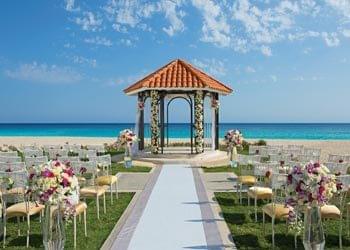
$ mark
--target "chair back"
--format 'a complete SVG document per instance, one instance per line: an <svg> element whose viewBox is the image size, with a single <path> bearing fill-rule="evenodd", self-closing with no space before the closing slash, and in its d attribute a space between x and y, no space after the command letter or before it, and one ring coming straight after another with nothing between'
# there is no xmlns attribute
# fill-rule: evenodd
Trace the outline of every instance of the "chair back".
<svg viewBox="0 0 350 250"><path fill-rule="evenodd" d="M261 158L261 156L259 155L244 155L238 154L238 163L241 165L252 165L256 163L260 162Z"/></svg>
<svg viewBox="0 0 350 250"><path fill-rule="evenodd" d="M37 166L48 162L48 157L46 156L38 156L36 157L27 157L25 158L25 162L27 167Z"/></svg>
<svg viewBox="0 0 350 250"><path fill-rule="evenodd" d="M346 174L347 175L342 175L336 176L336 179L337 183L341 183L341 188L338 193L334 195L329 203L337 206L341 212L343 211L346 203L347 203L346 198L349 191L350 183L350 175Z"/></svg>
<svg viewBox="0 0 350 250"><path fill-rule="evenodd" d="M22 161L21 157L17 156L0 156L0 162L10 163L13 162L20 162Z"/></svg>
<svg viewBox="0 0 350 250"><path fill-rule="evenodd" d="M43 151L39 149L34 149L36 150L24 150L23 153L25 157L32 157L43 156Z"/></svg>
<svg viewBox="0 0 350 250"><path fill-rule="evenodd" d="M59 145L44 145L43 148L45 152L49 152L51 150L60 150L61 148L61 146Z"/></svg>
<svg viewBox="0 0 350 250"><path fill-rule="evenodd" d="M273 191L272 200L273 203L285 203L286 193L287 178L287 174L272 173L271 183L271 187Z"/></svg>
<svg viewBox="0 0 350 250"><path fill-rule="evenodd" d="M18 156L18 152L16 151L8 151L6 152L0 151L0 157L14 157Z"/></svg>
<svg viewBox="0 0 350 250"><path fill-rule="evenodd" d="M81 159L92 158L97 156L97 151L95 150L91 150L81 149L79 152L79 156Z"/></svg>
<svg viewBox="0 0 350 250"><path fill-rule="evenodd" d="M108 154L104 155L102 155L97 157L96 161L98 165L98 167L101 167L104 171L108 172L106 173L108 176L111 168L112 161L111 160L111 156Z"/></svg>
<svg viewBox="0 0 350 250"><path fill-rule="evenodd" d="M321 149L305 148L304 147L303 154L306 155L311 156L315 156L319 157L321 154Z"/></svg>
<svg viewBox="0 0 350 250"><path fill-rule="evenodd" d="M26 191L29 185L28 180L28 174L26 170L21 170L23 171L8 172L4 172L0 171L0 178L10 178L13 182L12 186L10 187L6 184L1 185L1 186L2 197L6 207L6 203L15 203L25 201L29 201L25 198L29 198L26 195Z"/></svg>
<svg viewBox="0 0 350 250"><path fill-rule="evenodd" d="M250 145L249 148L249 155L261 155L264 151L264 149L266 153L267 146L258 146Z"/></svg>
<svg viewBox="0 0 350 250"><path fill-rule="evenodd" d="M0 163L0 171L7 172L22 171L26 170L26 166L24 162L11 162L7 163Z"/></svg>
<svg viewBox="0 0 350 250"><path fill-rule="evenodd" d="M90 150L94 150L98 153L105 153L105 149L104 145L87 145L87 149Z"/></svg>
<svg viewBox="0 0 350 250"><path fill-rule="evenodd" d="M63 149L49 149L49 158L52 160L57 159L59 157L68 157L68 151Z"/></svg>
<svg viewBox="0 0 350 250"><path fill-rule="evenodd" d="M349 163L344 163L346 162L340 163L332 162L328 162L324 165L329 169L332 174L339 174L344 175L346 174L349 167Z"/></svg>
<svg viewBox="0 0 350 250"><path fill-rule="evenodd" d="M299 155L298 157L297 155L297 160L302 163L307 163L311 161L314 162L319 162L320 160L320 156L312 155Z"/></svg>
<svg viewBox="0 0 350 250"><path fill-rule="evenodd" d="M350 155L341 155L333 154L329 154L328 158L328 162L333 162L338 163L349 162L350 164Z"/></svg>

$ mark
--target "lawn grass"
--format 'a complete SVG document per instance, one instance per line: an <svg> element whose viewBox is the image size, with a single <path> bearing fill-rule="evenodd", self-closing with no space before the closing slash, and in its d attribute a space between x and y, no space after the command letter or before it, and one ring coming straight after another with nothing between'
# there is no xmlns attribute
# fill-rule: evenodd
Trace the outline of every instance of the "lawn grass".
<svg viewBox="0 0 350 250"><path fill-rule="evenodd" d="M133 166L130 168L125 168L123 163L112 163L111 167L112 173L113 176L119 172L141 172L146 173L150 172L152 168L151 167L143 166Z"/></svg>
<svg viewBox="0 0 350 250"><path fill-rule="evenodd" d="M239 171L239 168L235 168L228 165L226 166L210 167L202 167L203 171L206 173L211 173L228 172L232 172L238 175Z"/></svg>
<svg viewBox="0 0 350 250"><path fill-rule="evenodd" d="M87 199L88 206L87 213L87 227L88 237L84 237L84 227L83 220L77 220L77 249L87 249L91 250L95 249L99 249L107 238L133 197L134 193L120 193L118 200L114 200L114 204L110 205L110 196L106 194L106 201L107 213L103 214L103 203L101 198L100 203L100 221L97 220L95 199ZM26 222L21 221L20 224L21 232L21 236L17 236L17 223L15 218L8 220L7 231L6 249L26 249ZM30 249L43 249L41 227L38 216L31 218ZM66 224L66 238L65 249L73 249L73 223Z"/></svg>
<svg viewBox="0 0 350 250"><path fill-rule="evenodd" d="M255 224L254 215L254 206L252 205L248 208L246 199L243 200L243 205L239 204L235 193L223 192L219 192L214 194L222 210L224 218L233 236L233 239L238 249L272 249L271 236L271 221L266 215L266 236L263 235L262 217L261 208L264 203L259 201L258 222ZM275 230L275 250L281 249L285 250L290 249L294 249L294 236L291 234L286 234L286 225L285 221L276 221ZM324 222L324 227L326 239L326 245L325 249L338 249L338 230L339 222L334 220L329 220ZM343 249L350 249L350 238L346 236L346 220L344 217L343 224ZM298 249L304 249L302 243L302 238L298 236Z"/></svg>

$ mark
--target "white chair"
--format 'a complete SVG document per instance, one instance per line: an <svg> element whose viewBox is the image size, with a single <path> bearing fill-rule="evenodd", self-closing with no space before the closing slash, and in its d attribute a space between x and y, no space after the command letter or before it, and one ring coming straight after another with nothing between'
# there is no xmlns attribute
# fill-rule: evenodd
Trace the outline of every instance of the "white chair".
<svg viewBox="0 0 350 250"><path fill-rule="evenodd" d="M81 149L79 152L79 157L82 159L87 159L95 157L97 157L97 151L95 150L91 150Z"/></svg>
<svg viewBox="0 0 350 250"><path fill-rule="evenodd" d="M263 206L262 210L263 214L263 232L265 236L265 215L268 215L272 220L272 248L274 248L275 244L275 232L274 228L275 224L275 219L282 219L287 220L287 219L289 215L289 208L286 207L285 204L286 193L285 188L287 180L287 175L285 174L279 174L273 173L272 176L272 202Z"/></svg>
<svg viewBox="0 0 350 250"><path fill-rule="evenodd" d="M97 159L97 163L99 167L102 167L103 171L107 173L103 175L98 177L97 176L96 183L100 186L109 186L110 191L111 203L112 205L113 203L113 184L115 189L116 195L117 200L118 198L118 193L117 176L111 174L111 164L112 164L111 160L111 156L108 154L106 155L98 156Z"/></svg>
<svg viewBox="0 0 350 250"><path fill-rule="evenodd" d="M75 153L79 154L77 153L79 153L81 149L81 145L73 144L71 145L70 143L68 146L70 152Z"/></svg>
<svg viewBox="0 0 350 250"><path fill-rule="evenodd" d="M238 163L241 165L252 165L256 163L259 163L261 159L261 156L259 155L246 155L238 154Z"/></svg>
<svg viewBox="0 0 350 250"><path fill-rule="evenodd" d="M17 151L8 151L6 152L0 151L0 157L3 157L1 156L6 157L14 157L18 156L18 155Z"/></svg>
<svg viewBox="0 0 350 250"><path fill-rule="evenodd" d="M279 169L279 165L275 164L267 163L259 163L254 165L253 170L254 168L254 175L257 179L257 181L254 186L250 187L248 190L248 206L250 206L250 198L254 199L254 201L255 221L257 222L257 200L264 200L269 199L269 201L272 197L272 189L269 187L270 183L266 182L266 178L268 178L271 176L265 176L268 174L272 175L272 174L277 172L278 174Z"/></svg>
<svg viewBox="0 0 350 250"><path fill-rule="evenodd" d="M88 161L89 162L81 162L80 165L81 170L84 168L85 173L82 175L86 174L90 174L91 175L90 184L87 184L80 189L80 193L81 197L85 199L88 198L95 198L96 200L97 218L99 219L100 218L100 214L99 199L101 196L103 197L104 213L106 213L106 201L105 194L106 190L104 187L97 185L96 181L97 173L97 166L96 162L92 162Z"/></svg>
<svg viewBox="0 0 350 250"><path fill-rule="evenodd" d="M87 149L90 150L95 150L98 154L102 154L105 153L105 149L104 145L87 145Z"/></svg>
<svg viewBox="0 0 350 250"><path fill-rule="evenodd" d="M304 155L299 155L297 158L298 162L302 163L306 163L311 161L314 162L319 162L320 160L320 156Z"/></svg>
<svg viewBox="0 0 350 250"><path fill-rule="evenodd" d="M350 162L350 155L343 155L333 154L329 154L328 158L328 162L333 162L337 163Z"/></svg>

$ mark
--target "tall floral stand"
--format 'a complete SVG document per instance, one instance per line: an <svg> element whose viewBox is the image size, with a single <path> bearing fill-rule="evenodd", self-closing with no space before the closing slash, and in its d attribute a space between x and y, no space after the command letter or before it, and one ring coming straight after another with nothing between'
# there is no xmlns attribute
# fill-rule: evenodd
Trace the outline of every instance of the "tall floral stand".
<svg viewBox="0 0 350 250"><path fill-rule="evenodd" d="M238 165L238 157L237 150L236 146L233 146L230 151L229 154L230 159L230 163L231 167L237 167Z"/></svg>
<svg viewBox="0 0 350 250"><path fill-rule="evenodd" d="M125 168L131 168L132 166L132 157L131 148L130 146L126 146L125 148L124 159L124 164Z"/></svg>
<svg viewBox="0 0 350 250"><path fill-rule="evenodd" d="M311 206L306 209L304 217L305 217L304 222L304 229L303 244L305 249L308 250L323 250L325 247L325 239L323 227L321 218L320 207L318 206Z"/></svg>
<svg viewBox="0 0 350 250"><path fill-rule="evenodd" d="M44 213L42 220L43 243L45 250L63 250L65 243L65 229L62 215L63 213L60 205L54 206L51 204L45 204Z"/></svg>

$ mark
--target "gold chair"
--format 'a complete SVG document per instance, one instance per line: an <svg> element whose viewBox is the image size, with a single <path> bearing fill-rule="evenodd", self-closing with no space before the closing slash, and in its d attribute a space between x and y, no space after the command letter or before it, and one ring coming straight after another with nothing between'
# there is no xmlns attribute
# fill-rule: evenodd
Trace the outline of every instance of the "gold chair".
<svg viewBox="0 0 350 250"><path fill-rule="evenodd" d="M97 156L98 166L102 166L102 172L106 173L106 175L103 175L96 178L96 181L97 185L102 186L108 186L110 190L111 204L113 204L113 184L116 194L116 199L118 199L118 189L117 176L114 175L110 175L111 171L111 164L112 164L111 160L111 156L108 154L108 155Z"/></svg>
<svg viewBox="0 0 350 250"><path fill-rule="evenodd" d="M15 172L1 172L0 175L1 177L10 178L13 180L13 186L9 191L7 187L2 186L1 190L3 202L4 210L3 243L3 247L5 247L6 241L6 235L7 227L6 229L7 219L11 218L16 217L18 222L20 217L25 217L27 220L27 237L26 244L27 248L29 247L30 231L30 217L36 214L40 214L45 207L30 201L30 196L29 198L25 191L27 186L28 179L28 175L26 171L17 171ZM8 208L6 204L12 204ZM18 233L20 236L20 232L18 229Z"/></svg>
<svg viewBox="0 0 350 250"><path fill-rule="evenodd" d="M103 201L104 213L106 213L106 199L105 195L106 191L105 187L97 185L96 181L97 173L97 166L96 162L90 161L86 162L81 162L81 168L86 170L84 174L82 175L91 175L91 179L86 179L86 185L81 187L80 191L80 195L84 200L87 198L96 198L97 217L99 220L100 216L100 212L99 199L102 195Z"/></svg>
<svg viewBox="0 0 350 250"><path fill-rule="evenodd" d="M329 203L330 204L325 205L320 208L321 216L322 220L328 219L333 220L338 220L339 222L339 247L341 250L342 246L342 229L343 215L344 207L346 202L345 198L349 189L350 181L350 175L341 175L336 177L338 182L342 183L342 189L341 189L339 194L334 195L332 199ZM347 221L348 219L348 214L349 212L347 207L347 209Z"/></svg>
<svg viewBox="0 0 350 250"><path fill-rule="evenodd" d="M273 173L272 175L271 184L273 192L272 193L272 202L263 206L262 210L263 214L263 232L265 235L265 215L267 215L271 218L272 234L272 245L274 249L275 243L275 232L274 227L276 219L281 220L287 220L289 215L289 208L286 207L285 204L286 193L285 188L287 176L286 174Z"/></svg>
<svg viewBox="0 0 350 250"><path fill-rule="evenodd" d="M278 173L278 165L269 163L259 163L254 165L253 170L254 168L254 175L257 179L257 180L256 184L252 187L249 188L247 193L248 197L248 206L250 206L250 198L254 199L255 220L257 223L257 201L260 200L271 200L272 198L272 188L271 190L269 181L267 182L272 174L276 172ZM269 174L269 176L265 175Z"/></svg>
<svg viewBox="0 0 350 250"><path fill-rule="evenodd" d="M258 155L240 155L239 153L238 158L239 174L237 177L237 179L236 192L239 193L239 200L241 205L242 203L242 196L243 186L245 186L250 187L255 185L257 181L256 177L255 177L253 172L252 165L259 162L260 160L260 156Z"/></svg>
<svg viewBox="0 0 350 250"><path fill-rule="evenodd" d="M87 236L87 222L86 215L87 205L85 202L81 202L81 201L77 204L76 204L74 208L75 212L73 216L73 222L74 240L74 248L76 248L77 232L77 216L79 216L82 214L83 214L84 226L84 233L86 238Z"/></svg>

